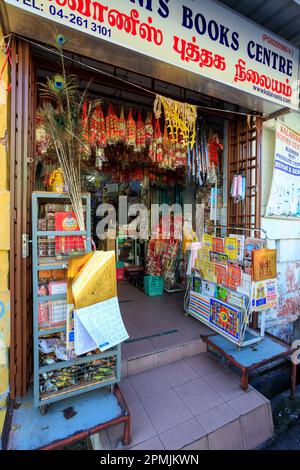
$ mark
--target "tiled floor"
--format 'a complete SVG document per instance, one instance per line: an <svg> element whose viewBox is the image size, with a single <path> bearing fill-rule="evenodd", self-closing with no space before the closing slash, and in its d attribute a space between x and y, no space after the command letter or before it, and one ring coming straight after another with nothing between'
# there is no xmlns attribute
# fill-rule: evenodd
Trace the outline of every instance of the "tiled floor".
<svg viewBox="0 0 300 470"><path fill-rule="evenodd" d="M251 387L246 393L240 389L240 379L214 357L206 351L206 346L199 337L211 331L195 319L185 316L183 308L183 293L179 293L151 298L128 283L118 283L118 293L123 319L130 336L130 341L122 345L123 354L122 371L123 378L120 385L125 399L130 409L132 420L132 441L129 448L133 450L219 449L253 449L271 437L273 430L272 416L269 401ZM120 441L122 430L119 425L106 432L103 440L109 449L122 448Z"/></svg>
<svg viewBox="0 0 300 470"><path fill-rule="evenodd" d="M185 315L183 308L183 293L165 294L160 297L150 297L127 282L120 282L118 286L118 295L123 319L130 337L128 342L122 345L123 377L133 374L198 354L206 351L206 345L200 340L200 335L211 331L193 318Z"/></svg>
<svg viewBox="0 0 300 470"><path fill-rule="evenodd" d="M197 356L122 379L120 386L132 415L132 441L129 448L133 450L138 449L150 450L203 449L222 449L231 450L255 448L271 437L273 430L272 416L269 401L251 387L246 393L241 390L239 378L207 352ZM116 426L108 431L105 439L110 449L121 448L120 439L122 435L122 427Z"/></svg>

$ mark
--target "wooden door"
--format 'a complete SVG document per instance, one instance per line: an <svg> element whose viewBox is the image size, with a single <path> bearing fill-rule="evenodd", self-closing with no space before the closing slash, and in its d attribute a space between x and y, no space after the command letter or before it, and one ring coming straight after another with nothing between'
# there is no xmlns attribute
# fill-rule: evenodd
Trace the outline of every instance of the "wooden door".
<svg viewBox="0 0 300 470"><path fill-rule="evenodd" d="M10 382L11 398L23 396L26 392L32 370L32 292L31 257L29 240L31 232L31 196L33 185L34 129L35 125L35 101L36 93L35 74L30 45L16 38L13 45L11 79L12 86L11 99L10 157L11 222L10 286L11 296L11 337L10 360Z"/></svg>

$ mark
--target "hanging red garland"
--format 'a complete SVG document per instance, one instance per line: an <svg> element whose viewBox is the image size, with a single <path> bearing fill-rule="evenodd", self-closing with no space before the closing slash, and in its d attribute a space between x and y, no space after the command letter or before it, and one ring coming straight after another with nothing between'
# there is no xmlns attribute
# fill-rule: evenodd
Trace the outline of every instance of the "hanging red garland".
<svg viewBox="0 0 300 470"><path fill-rule="evenodd" d="M219 164L219 159L222 153L224 148L223 144L220 143L219 136L216 134L209 136L208 145L208 151L209 159L210 163L214 163L217 167Z"/></svg>
<svg viewBox="0 0 300 470"><path fill-rule="evenodd" d="M90 139L91 145L95 146L96 147L104 147L106 144L106 136L105 121L104 117L103 112L100 105L97 105L95 109L92 114L90 126Z"/></svg>

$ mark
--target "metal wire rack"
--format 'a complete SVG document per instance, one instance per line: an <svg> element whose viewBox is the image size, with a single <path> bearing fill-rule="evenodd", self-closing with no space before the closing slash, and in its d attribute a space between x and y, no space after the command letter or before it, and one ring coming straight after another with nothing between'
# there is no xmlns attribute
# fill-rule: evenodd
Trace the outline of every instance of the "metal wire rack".
<svg viewBox="0 0 300 470"><path fill-rule="evenodd" d="M74 230L75 224L69 197L65 194L34 192L32 196L32 248L33 270L34 364L34 402L43 414L50 403L81 393L105 386L112 386L120 380L121 374L121 349L119 345L108 351L98 353L97 351L84 356L75 357L66 355L66 360L56 360L42 361L39 344L41 338L55 336L66 337L67 331L66 317L67 313L67 284L66 280L68 263L70 257L90 252L92 248L91 231L91 222L90 195L82 195L85 214L86 227L85 231ZM71 221L61 227L57 222L69 216ZM59 279L54 278L59 273Z"/></svg>
<svg viewBox="0 0 300 470"><path fill-rule="evenodd" d="M43 372L39 374L39 388L42 400L59 396L59 395L77 391L88 386L94 386L97 384L103 384L117 378L117 373L116 356L113 355L104 359L94 360L80 364L75 364L69 367L58 370L54 370L47 372Z"/></svg>

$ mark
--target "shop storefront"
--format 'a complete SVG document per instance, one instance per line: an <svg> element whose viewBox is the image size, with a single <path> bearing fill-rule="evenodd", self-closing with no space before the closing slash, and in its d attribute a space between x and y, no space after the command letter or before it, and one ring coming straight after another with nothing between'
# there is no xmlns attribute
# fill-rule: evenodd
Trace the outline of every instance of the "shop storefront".
<svg viewBox="0 0 300 470"><path fill-rule="evenodd" d="M115 251L119 297L125 305L144 289L146 311L156 308L154 299L161 295L162 308L168 308L172 296L183 306L184 294L191 270L191 257L199 277L206 280L206 293L197 287L197 276L193 276L191 292L196 311L201 294L216 298L214 328L238 344L243 342L250 315L238 325L226 325L227 318L244 305L248 282L253 272L250 252L268 247L269 253L264 260L272 273L262 278L257 275L254 281L259 282L276 279L275 243L265 240L274 238L266 218L262 224L266 194L263 178L265 143L268 139L269 117L280 115L283 108L298 109L299 51L290 44L211 1L202 2L201 11L191 2L146 1L104 2L55 0L47 2L5 0L2 10L4 34L14 34L7 37L7 51L11 62L10 185L11 210L10 283L11 308L10 395L12 399L26 394L33 369L33 358L41 333L51 326L54 341L58 338L66 304L67 278L62 266L68 257L82 254L91 250ZM35 375L37 394L51 397L68 389L66 374L55 378L60 387L54 391L50 365L57 360L46 349L35 358L35 367L48 367L49 372ZM73 154L72 172L68 173L71 160L68 155L58 156L58 147L52 144L54 134L63 140L62 124L69 109L77 113L73 139L80 156ZM118 351L105 359L102 369L118 369L116 376L120 378ZM271 296L267 302L257 285L255 311L264 310L259 303L265 301L270 309L278 306ZM164 229L164 213L168 217L171 206L170 236L154 236ZM205 244L194 257L187 249L187 243L197 241ZM62 194L69 191L76 174L81 186L64 200ZM75 235L62 237L67 217L68 229L80 230L83 239ZM233 309L219 312L221 302L230 304ZM199 215L206 235L199 234L197 220ZM158 325L157 330L172 335L172 330ZM187 307L186 311L199 320L199 314ZM93 376L85 361L85 376ZM128 309L126 313L129 326L133 323ZM211 293L213 284L224 287ZM174 236L178 228L184 238ZM60 90L67 89L62 101ZM81 198L86 198L82 209ZM201 312L203 322L205 308Z"/></svg>

